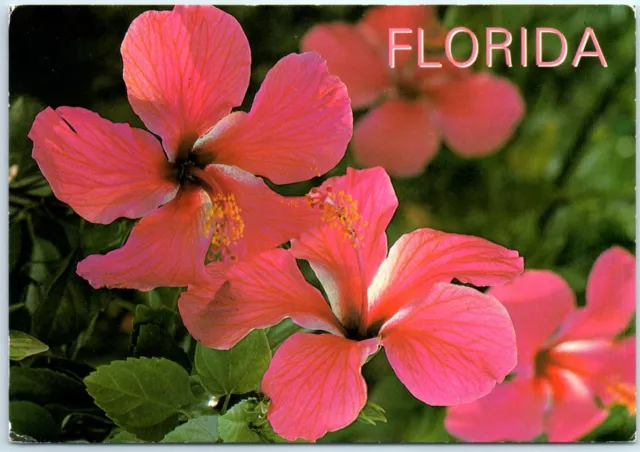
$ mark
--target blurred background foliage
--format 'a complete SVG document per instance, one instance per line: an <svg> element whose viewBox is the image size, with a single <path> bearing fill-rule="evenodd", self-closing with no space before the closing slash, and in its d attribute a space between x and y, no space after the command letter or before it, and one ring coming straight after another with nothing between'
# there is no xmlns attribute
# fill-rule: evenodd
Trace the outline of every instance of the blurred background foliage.
<svg viewBox="0 0 640 452"><path fill-rule="evenodd" d="M505 67L501 52L492 70L515 81L526 100L527 114L516 135L498 154L479 160L464 160L445 149L419 178L393 181L401 205L388 231L390 244L405 232L422 227L481 236L521 252L527 268L552 269L567 279L583 304L587 274L598 255L613 244L635 251L635 26L633 9L626 6L518 6L437 6L438 13L446 26L466 26L477 33L481 51L475 70L487 70L484 64L484 29L490 25L508 28L518 43L520 26L529 29L529 67ZM144 127L127 103L119 48L130 22L149 6L21 6L12 11L10 26L10 257L10 328L31 334L50 347L46 352L11 365L10 412L14 433L46 441L103 441L118 430L89 397L81 380L96 366L131 356L163 356L190 370L196 346L181 323L175 304L179 289L157 289L147 293L125 290L93 290L75 274L76 262L91 253L102 253L121 246L134 222L122 219L107 226L88 224L55 198L31 157L32 144L26 135L36 114L47 106L80 106L97 112L109 120ZM357 422L342 431L329 434L320 441L415 442L455 441L443 428L444 409L426 406L412 397L391 371L382 352L363 368L372 401L385 410L386 423L373 408L373 423ZM283 55L299 51L299 39L315 23L339 20L354 22L362 16L365 6L229 6L223 8L239 20L251 44L253 69L249 91L241 108L247 111L266 73ZM536 26L555 27L567 37L569 52L566 62L557 68L535 68L534 31ZM635 431L635 419L616 409L607 421L584 439L590 441L629 440ZM609 66L603 69L596 58L584 58L577 69L569 64L586 25L594 28ZM282 193L301 195L330 176L343 174L347 166L355 166L348 152L342 163L323 178L276 189ZM267 332L273 348L294 330L289 321ZM559 54L554 37L543 43L546 60ZM512 46L514 64L520 61L519 46ZM314 282L313 274L305 267L307 277Z"/></svg>

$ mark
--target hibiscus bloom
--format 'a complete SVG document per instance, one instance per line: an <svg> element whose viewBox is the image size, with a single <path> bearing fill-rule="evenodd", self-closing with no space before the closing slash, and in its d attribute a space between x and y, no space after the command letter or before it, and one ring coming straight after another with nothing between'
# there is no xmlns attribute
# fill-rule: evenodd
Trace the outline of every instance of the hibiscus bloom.
<svg viewBox="0 0 640 452"><path fill-rule="evenodd" d="M330 334L295 333L280 346L263 378L262 390L271 400L268 417L275 431L286 439L302 438L313 441L330 431L342 428L354 421L366 402L367 390L360 370L366 359L383 346L390 363L398 377L415 397L431 405L449 405L467 402L487 394L516 365L515 333L506 311L497 300L469 287L449 284L452 279L481 286L504 283L522 272L523 262L517 253L480 238L423 229L404 235L387 251L386 229L398 205L388 174L381 168L358 171L348 168L346 176L331 178L308 195L311 207L322 210L324 224L301 234L289 250L271 250L233 266L225 274L212 277L208 285L192 285L180 298L179 307L186 326L194 337L207 346L227 350L254 329L269 327L288 317L303 328L322 331ZM317 289L306 282L296 264L296 258L308 261L325 289L328 304Z"/></svg>
<svg viewBox="0 0 640 452"><path fill-rule="evenodd" d="M493 288L488 292L504 304L513 320L518 346L518 364L511 380L497 387L490 395L475 402L450 408L444 424L452 434L468 441L530 441L546 432L549 442L569 442L578 440L607 417L606 406L616 403L625 404L635 416L635 336L619 340L615 339L628 325L635 313L635 258L623 248L615 247L603 253L595 263L588 280L585 307L576 310L574 294L564 279L551 271L531 270L506 285Z"/></svg>
<svg viewBox="0 0 640 452"><path fill-rule="evenodd" d="M238 22L230 15L212 6L190 7L177 6L170 12L147 11L131 23L121 47L129 103L150 131L162 138L162 144L151 133L122 124L115 124L83 108L48 108L38 115L28 136L34 141L33 155L56 195L89 222L107 224L119 217L140 219L123 247L104 255L92 255L80 262L76 271L94 286L123 287L147 290L157 286L182 286L205 276L205 260L226 263L277 246L314 224L317 219L306 210L304 197L284 198L272 191L256 173L280 184L304 181L332 169L343 156L352 133L352 114L346 88L337 77L329 74L325 63L316 53L290 54L279 61L267 75L249 113L229 111L240 105L249 84L251 59L248 42Z"/></svg>
<svg viewBox="0 0 640 452"><path fill-rule="evenodd" d="M516 86L507 80L487 73L472 74L468 70L454 67L444 57L444 42L446 34L438 23L434 9L429 6L382 6L369 9L361 21L354 25L339 22L314 26L302 39L301 48L306 51L315 50L326 59L330 70L341 78L347 86L354 108L372 108L356 124L352 146L355 158L363 167L382 166L393 176L408 177L420 174L435 155L443 138L453 151L464 157L479 157L495 152L509 139L524 114L524 102ZM437 50L440 55L424 57L428 61L442 62L443 68L418 68L417 41L417 28L425 29L425 49ZM413 51L397 51L395 68L390 68L388 61L389 28L410 28L413 34L396 34L395 43L401 45L411 45Z"/></svg>

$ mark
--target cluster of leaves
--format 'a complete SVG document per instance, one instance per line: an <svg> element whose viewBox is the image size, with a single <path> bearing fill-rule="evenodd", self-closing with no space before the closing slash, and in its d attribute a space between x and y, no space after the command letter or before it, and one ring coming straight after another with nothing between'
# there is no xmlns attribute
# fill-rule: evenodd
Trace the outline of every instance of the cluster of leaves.
<svg viewBox="0 0 640 452"><path fill-rule="evenodd" d="M211 442L273 442L277 437L270 429L265 417L268 402L258 397L245 398L227 411L232 396L258 391L261 378L271 358L271 352L265 332L257 331L248 336L231 351L215 351L197 344L194 355L194 370L190 376L185 368L174 362L164 358L130 358L100 367L83 380L98 406L122 429L109 438L107 442L140 442L147 441L204 443Z"/></svg>
<svg viewBox="0 0 640 452"><path fill-rule="evenodd" d="M56 199L32 158L27 134L36 114L46 106L72 105L88 108L113 121L143 126L128 105L121 76L120 43L131 20L146 8L136 7L19 7L13 12L10 33L10 293L10 418L13 438L20 441L117 442L157 441L170 442L279 442L264 416L269 403L259 392L259 382L275 348L297 328L290 322L251 335L231 351L213 351L199 345L186 332L175 305L180 289L161 288L145 293L127 290L94 290L74 272L78 261L91 253L104 253L122 245L134 223L124 219L104 226L87 223ZM528 268L547 268L564 276L582 299L588 271L600 252L615 244L635 252L635 78L633 10L623 6L516 6L439 7L446 25L463 25L475 31L482 44L486 26L504 26L518 37L520 28L555 27L566 35L571 55L587 25L594 27L610 67L604 69L596 59L584 59L577 69L567 63L557 68L505 68L499 59L494 70L518 84L525 98L528 112L516 136L501 152L481 160L464 160L447 151L441 151L422 177L393 182L401 205L388 231L390 244L406 231L426 227L482 236L522 253ZM363 368L371 400L356 423L321 439L327 442L455 442L443 428L444 408L427 406L414 399L392 372L382 352ZM247 109L267 70L282 56L298 50L299 39L315 23L339 20L356 21L364 10L363 6L281 7L226 7L242 24L253 49L252 81L243 109ZM593 440L628 440L635 429L635 419L615 409L608 420L584 439ZM275 189L286 195L301 195L324 179ZM343 174L347 166L355 166L350 154L325 177ZM519 49L512 45L512 59L519 62ZM545 51L554 59L554 48L545 42ZM315 281L308 265L304 275ZM60 27L59 23L75 23L74 27Z"/></svg>
<svg viewBox="0 0 640 452"><path fill-rule="evenodd" d="M10 418L14 439L57 440L62 435L72 435L75 427L92 422L96 433L109 433L104 442L119 443L139 442L190 443L240 442L275 442L280 440L270 427L265 418L268 402L257 393L261 378L271 358L271 350L264 331L256 331L248 336L230 351L216 351L197 345L194 351L194 368L191 375L184 367L166 358L132 357L101 366L82 378L90 369L80 369L74 373L68 362L61 361L58 371L48 367L39 367L39 361L33 360L26 366L11 366L10 385ZM47 351L46 345L24 333L16 332L10 337L11 359L21 361L30 356ZM232 408L228 410L230 402L236 395L250 393L255 395L233 401ZM146 314L164 316L161 308L154 313L146 309ZM48 358L47 365L56 365L58 359ZM97 408L103 410L107 417L103 417Z"/></svg>

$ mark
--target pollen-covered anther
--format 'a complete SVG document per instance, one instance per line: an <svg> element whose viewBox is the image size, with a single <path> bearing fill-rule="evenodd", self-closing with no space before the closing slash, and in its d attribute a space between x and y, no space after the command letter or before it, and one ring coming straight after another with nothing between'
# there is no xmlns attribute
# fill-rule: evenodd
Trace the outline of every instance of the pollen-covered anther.
<svg viewBox="0 0 640 452"><path fill-rule="evenodd" d="M620 404L627 408L630 414L635 415L636 413L636 386L630 383L616 381L616 382L607 385L606 392L614 398L613 404Z"/></svg>
<svg viewBox="0 0 640 452"><path fill-rule="evenodd" d="M241 210L237 204L233 194L226 195L222 194L217 194L211 197L212 204L205 218L205 234L209 235L213 227L208 256L208 260L219 260L226 255L234 260L229 251L229 247L236 244L243 235L245 225L240 215Z"/></svg>
<svg viewBox="0 0 640 452"><path fill-rule="evenodd" d="M361 230L366 226L366 222L361 221L362 218L358 210L358 202L350 195L341 190L334 194L330 186L326 189L313 188L307 196L308 203L312 208L316 206L323 211L322 220L341 230L345 239L350 241L355 248L358 244L358 240L361 236Z"/></svg>

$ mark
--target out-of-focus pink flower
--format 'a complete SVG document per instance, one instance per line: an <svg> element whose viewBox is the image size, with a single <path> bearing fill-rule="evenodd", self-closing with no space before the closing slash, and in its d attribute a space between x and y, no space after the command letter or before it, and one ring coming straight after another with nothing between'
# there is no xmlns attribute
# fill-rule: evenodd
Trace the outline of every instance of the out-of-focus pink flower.
<svg viewBox="0 0 640 452"><path fill-rule="evenodd" d="M549 442L568 442L578 440L606 418L607 411L600 407L618 403L625 405L634 415L636 407L635 336L619 340L615 337L625 329L635 314L635 258L623 248L615 247L603 253L595 263L588 281L585 308L576 309L574 294L566 282L554 272L537 270L525 271L522 276L503 286L493 288L488 292L504 304L513 320L518 346L518 363L512 379L500 385L486 397L471 403L450 408L445 421L446 428L453 434L465 440L483 442L507 440L529 441L546 432Z"/></svg>
<svg viewBox="0 0 640 452"><path fill-rule="evenodd" d="M352 133L352 114L346 88L338 78L329 74L325 63L316 53L290 54L279 61L266 76L249 113L229 111L241 103L249 84L251 59L248 42L238 22L230 15L212 6L190 7L177 6L170 12L145 11L132 22L121 47L129 103L148 128L162 139L162 144L149 132L110 122L89 110L68 107L48 108L38 115L28 136L34 141L33 155L56 195L89 222L108 224L118 217L141 218L123 247L104 255L92 255L79 263L77 271L95 287L123 287L147 290L157 286L182 286L206 276L204 260L231 261L275 247L316 223L320 216L309 215L304 198L284 198L269 189L257 173L279 184L302 181L324 173L336 165L343 156Z"/></svg>
<svg viewBox="0 0 640 452"><path fill-rule="evenodd" d="M348 168L346 176L331 178L308 195L312 208L321 210L325 225L303 232L289 250L271 250L233 266L224 275L212 274L208 285L192 285L179 299L179 308L186 326L194 337L208 347L229 349L253 329L271 326L288 317L304 328L324 331L332 334L295 333L280 346L263 378L262 390L271 400L268 417L275 431L285 438L315 440L327 432L342 428L354 421L366 402L366 384L359 371L367 358L383 346L390 363L398 377L416 398L433 405L450 405L468 402L486 394L509 373L516 363L514 330L506 311L496 299L471 288L449 284L452 279L481 286L504 283L522 272L523 262L517 253L480 238L423 229L404 235L387 251L386 229L397 207L397 200L388 176L382 168L358 171ZM328 303L317 289L306 282L296 264L296 258L308 261L325 289Z"/></svg>
<svg viewBox="0 0 640 452"><path fill-rule="evenodd" d="M354 108L372 107L357 125L354 132L353 151L358 162L365 167L381 165L393 176L406 177L419 175L435 155L443 138L452 150L465 157L479 157L495 152L510 138L524 114L524 102L516 86L508 80L485 73L474 73L454 67L444 56L444 39L446 35L436 19L434 9L429 6L382 6L370 8L360 22L354 25L339 22L314 26L302 39L301 49L317 51L326 59L330 70L341 78L347 86ZM428 61L442 62L443 68L418 68L417 41L417 28L425 29L425 49L437 49L440 55L424 57ZM396 52L396 66L391 70L388 61L388 37L390 28L409 28L413 34L397 34L395 42L400 45L411 45L412 51Z"/></svg>

